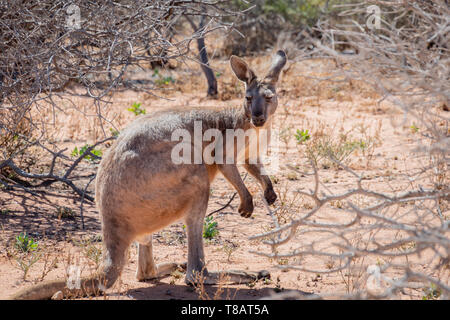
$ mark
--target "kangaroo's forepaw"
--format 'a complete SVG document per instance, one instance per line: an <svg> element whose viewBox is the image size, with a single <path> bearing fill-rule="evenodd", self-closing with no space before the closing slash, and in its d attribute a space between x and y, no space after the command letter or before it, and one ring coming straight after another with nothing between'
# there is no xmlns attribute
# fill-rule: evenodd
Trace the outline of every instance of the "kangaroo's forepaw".
<svg viewBox="0 0 450 320"><path fill-rule="evenodd" d="M268 189L267 188L264 192L264 197L269 205L273 204L276 200L277 199L277 195L276 194L272 188Z"/></svg>
<svg viewBox="0 0 450 320"><path fill-rule="evenodd" d="M248 218L252 215L254 208L253 202L251 198L250 199L250 200L243 202L242 201L239 207L238 210L242 217Z"/></svg>

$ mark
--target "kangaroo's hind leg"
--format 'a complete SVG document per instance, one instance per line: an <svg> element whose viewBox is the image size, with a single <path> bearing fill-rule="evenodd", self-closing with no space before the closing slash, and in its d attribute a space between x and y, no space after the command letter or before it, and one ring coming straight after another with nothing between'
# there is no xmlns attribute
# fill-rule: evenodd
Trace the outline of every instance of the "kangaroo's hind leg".
<svg viewBox="0 0 450 320"><path fill-rule="evenodd" d="M102 261L100 268L94 275L87 278L81 279L81 287L83 295L89 295L98 293L100 291L104 291L113 286L116 281L119 277L123 269L127 259L127 251L131 243L132 237L126 228L122 228L113 222L113 218L105 219L105 216L113 217L115 213L104 214L107 210L101 207L100 210L104 219L102 231L103 240Z"/></svg>
<svg viewBox="0 0 450 320"><path fill-rule="evenodd" d="M209 195L209 183L202 192L198 192L198 197L193 201L185 220L186 221L188 240L188 255L187 272L185 280L186 284L192 284L201 283L205 285L211 285L219 283L246 283L253 282L261 278L271 277L267 271L254 272L244 271L233 271L233 270L218 272L208 272L205 266L205 259L203 243L203 231L204 219L207 210Z"/></svg>
<svg viewBox="0 0 450 320"><path fill-rule="evenodd" d="M165 263L157 265L154 262L153 254L152 237L152 233L142 238L138 239L138 262L136 274L137 281L142 281L165 277L169 275L178 268L181 266L176 263Z"/></svg>
<svg viewBox="0 0 450 320"><path fill-rule="evenodd" d="M206 277L208 273L205 267L205 260L203 244L203 229L204 219L208 205L209 193L209 182L205 186L204 190L198 193L198 198L194 200L186 216L185 221L187 229L188 245L188 257L186 278L185 279L186 283L191 284L199 282L199 276Z"/></svg>

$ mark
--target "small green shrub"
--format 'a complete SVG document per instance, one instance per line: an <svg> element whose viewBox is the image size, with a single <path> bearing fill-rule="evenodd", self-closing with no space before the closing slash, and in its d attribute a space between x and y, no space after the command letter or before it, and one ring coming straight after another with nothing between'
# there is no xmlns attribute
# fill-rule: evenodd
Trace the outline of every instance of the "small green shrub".
<svg viewBox="0 0 450 320"><path fill-rule="evenodd" d="M111 135L114 137L118 137L120 132L119 131L112 128L110 128Z"/></svg>
<svg viewBox="0 0 450 320"><path fill-rule="evenodd" d="M323 160L330 160L330 163L322 163L323 167L326 168L332 166L336 168L339 167L335 161L343 164L347 163L353 153L357 150L361 151L365 157L375 146L375 140L352 139L346 134L342 134L335 138L329 135L323 135L313 139L306 139L306 152L309 158L317 164ZM302 139L302 135L298 139Z"/></svg>
<svg viewBox="0 0 450 320"><path fill-rule="evenodd" d="M218 223L215 221L213 221L213 217L211 216L205 218L204 226L203 231L203 238L208 239L212 239L217 236L219 232L218 229Z"/></svg>
<svg viewBox="0 0 450 320"><path fill-rule="evenodd" d="M146 114L146 110L141 107L141 103L135 103L137 102L133 103L131 107L127 109L129 111L133 113L137 116L141 115Z"/></svg>
<svg viewBox="0 0 450 320"><path fill-rule="evenodd" d="M411 132L413 133L417 133L419 130L419 129L414 122L410 127Z"/></svg>
<svg viewBox="0 0 450 320"><path fill-rule="evenodd" d="M295 135L294 135L297 141L297 143L301 144L302 143L308 141L311 137L308 130L301 130L301 132L298 128Z"/></svg>
<svg viewBox="0 0 450 320"><path fill-rule="evenodd" d="M214 217L210 216L205 218L203 229L203 238L210 240L217 236L219 232L217 226L218 228L218 223L215 221L213 221L213 218ZM186 226L184 223L182 226L183 232L186 232Z"/></svg>
<svg viewBox="0 0 450 320"><path fill-rule="evenodd" d="M317 20L321 13L321 9L325 6L325 1L321 0L310 0L306 1L298 0L266 0L262 7L264 14L274 13L282 16L288 21L295 25L302 24L306 24L312 26Z"/></svg>
<svg viewBox="0 0 450 320"><path fill-rule="evenodd" d="M84 159L88 161L93 162L102 156L102 151L98 149L93 148L90 152L84 156ZM71 154L71 156L76 157L78 157L82 155L90 146L91 145L87 144L85 145L79 149L76 146L74 149Z"/></svg>
<svg viewBox="0 0 450 320"><path fill-rule="evenodd" d="M171 83L175 83L175 80L170 76L165 76L167 77L162 77L156 80L155 83L160 86L165 85L167 85Z"/></svg>
<svg viewBox="0 0 450 320"><path fill-rule="evenodd" d="M441 291L435 284L431 283L430 286L423 289L424 295L422 296L422 300L434 300L438 299L441 295Z"/></svg>
<svg viewBox="0 0 450 320"><path fill-rule="evenodd" d="M36 241L25 232L26 233L22 233L15 238L16 242L15 243L15 248L19 250L20 252L25 253L31 252L36 250L38 249L38 245L37 241Z"/></svg>
<svg viewBox="0 0 450 320"><path fill-rule="evenodd" d="M160 74L158 69L154 69L152 77L157 79L155 80L155 84L159 86L162 86L167 85L171 83L175 83L175 79L174 79L170 76L163 76Z"/></svg>
<svg viewBox="0 0 450 320"><path fill-rule="evenodd" d="M325 13L326 3L331 1L322 0L267 0L251 1L233 0L232 5L237 8L241 9L248 9L252 6L256 7L248 14L253 15L262 15L263 17L268 16L279 15L285 19L288 22L294 25L306 25L313 26L317 21L321 15ZM328 12L332 8L334 3L338 3L338 1L332 1L328 5Z"/></svg>

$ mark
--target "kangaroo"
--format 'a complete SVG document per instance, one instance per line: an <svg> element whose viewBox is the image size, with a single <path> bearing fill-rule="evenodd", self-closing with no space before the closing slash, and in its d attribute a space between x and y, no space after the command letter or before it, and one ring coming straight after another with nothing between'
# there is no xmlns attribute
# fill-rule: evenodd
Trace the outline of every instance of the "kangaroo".
<svg viewBox="0 0 450 320"><path fill-rule="evenodd" d="M285 51L277 51L267 75L260 81L242 58L231 56L230 65L237 78L245 84L245 100L242 107L171 109L139 117L126 127L102 158L97 174L95 196L101 219L103 240L102 263L97 273L81 280L79 294L88 295L110 288L118 278L126 262L126 252L133 241L138 242L138 260L136 276L138 282L165 276L180 266L176 263L154 264L152 248L152 234L177 221L184 219L187 228L188 246L188 257L185 281L189 283L197 283L199 275L205 277L205 284L216 283L219 274L206 270L203 243L203 222L207 209L211 183L219 171L238 192L240 199L239 213L244 217L250 217L254 208L252 196L244 184L235 163L173 163L173 149L178 142L171 139L173 132L179 128L194 134L194 124L200 121L202 132L212 128L223 132L228 129L256 130L262 128L268 128L278 105L276 87L279 75L287 60ZM12 299L49 299L55 292L72 293L64 280L44 282L15 294ZM269 177L264 174L262 164L245 161L244 167L263 187L265 200L271 205L277 198ZM228 272L237 281L249 275L237 272ZM239 151L234 149L233 159ZM231 152L224 146L224 152Z"/></svg>

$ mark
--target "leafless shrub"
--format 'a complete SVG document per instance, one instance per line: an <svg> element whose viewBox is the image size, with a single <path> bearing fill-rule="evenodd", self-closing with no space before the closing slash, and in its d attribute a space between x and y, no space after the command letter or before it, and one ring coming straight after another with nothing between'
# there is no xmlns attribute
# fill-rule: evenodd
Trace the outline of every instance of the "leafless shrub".
<svg viewBox="0 0 450 320"><path fill-rule="evenodd" d="M378 103L387 102L404 112L400 119L392 118L393 125L406 125L413 121L417 144L411 152L409 160L419 162L422 167L410 167L406 173L394 175L381 189L372 189L364 172L353 170L332 152L325 152L326 158L340 168L340 172L354 176L354 185L350 190L329 190L322 181L320 164L312 156L305 159L307 169L290 169L309 176L314 180L312 191L296 190L299 194L313 201L315 205L283 225L274 224L274 229L251 238L261 240L272 249L268 253L254 252L275 259L297 257L297 263L279 267L323 274L341 273L348 289L321 295L345 298L395 298L401 295L412 295L412 290L424 290L423 298L449 298L450 290L449 282L450 270L449 206L450 194L448 173L450 144L449 119L445 106L449 106L450 80L450 58L448 46L450 32L450 10L446 1L364 1L342 5L347 23L334 24L329 20L317 25L316 30L322 34L322 40L311 39L317 53L335 61L337 67L335 73L326 79L339 82L353 80L363 81L374 87L381 97ZM315 259L324 260L324 268L312 268L309 263ZM343 215L343 223L332 222L335 215ZM331 208L330 203L341 201L339 208ZM367 13L369 6L375 6L380 10ZM351 48L351 52L339 52L337 48ZM373 24L373 19L380 17L380 25ZM294 238L300 245L292 248ZM299 59L307 55L299 52ZM381 133L381 139L391 139L385 136Z"/></svg>

